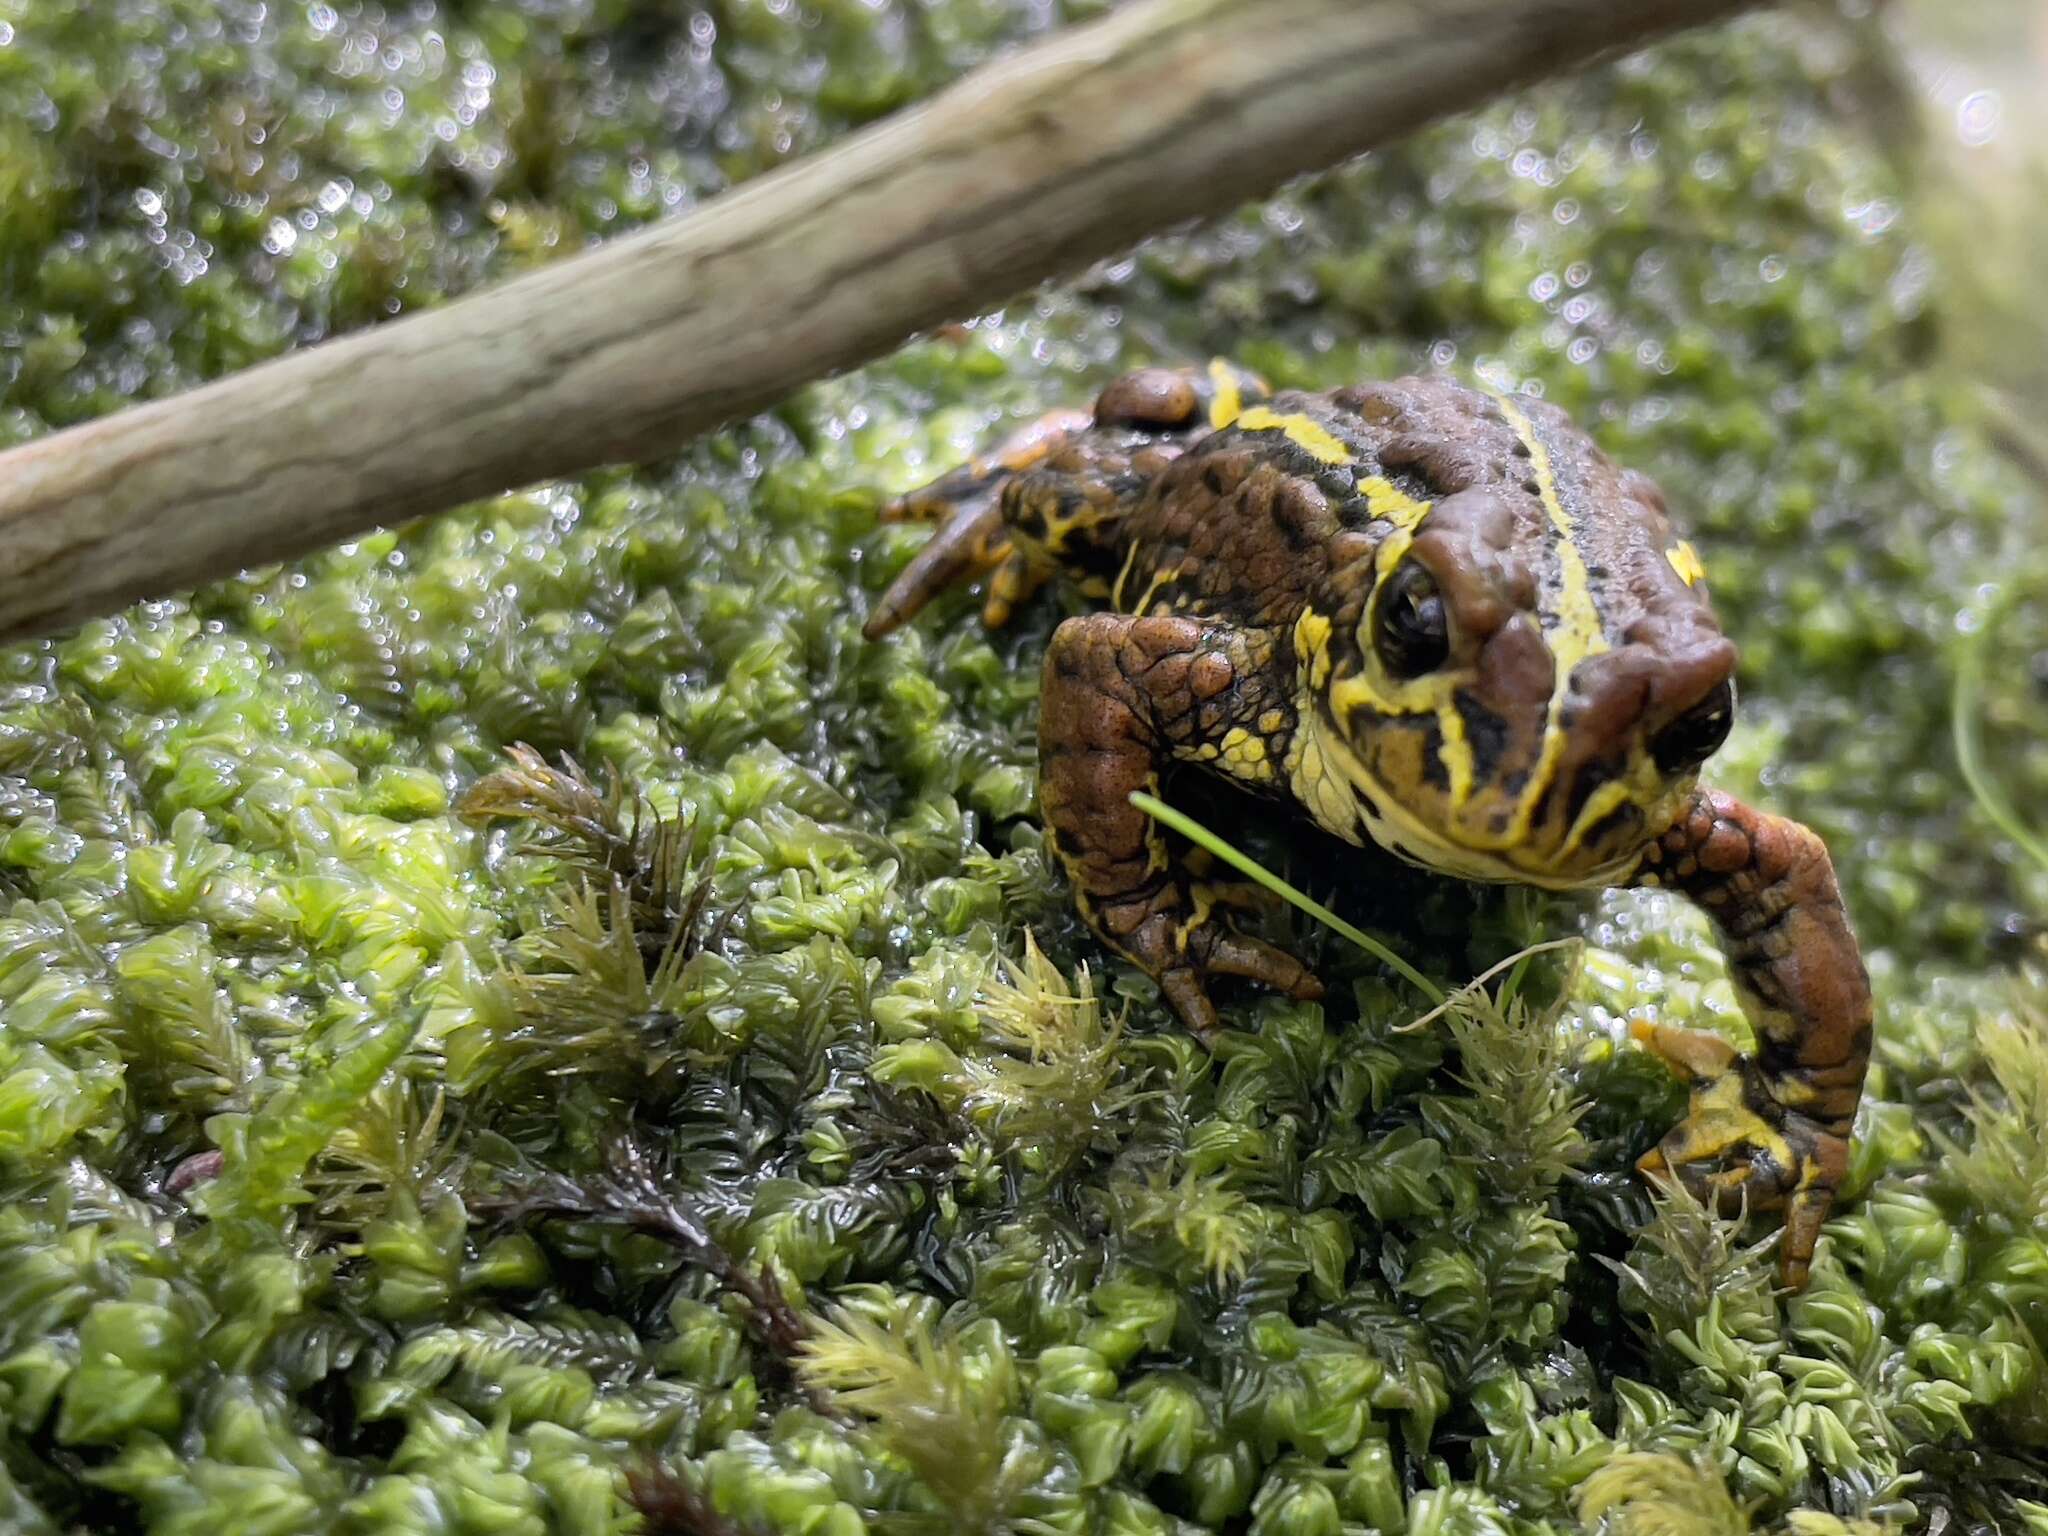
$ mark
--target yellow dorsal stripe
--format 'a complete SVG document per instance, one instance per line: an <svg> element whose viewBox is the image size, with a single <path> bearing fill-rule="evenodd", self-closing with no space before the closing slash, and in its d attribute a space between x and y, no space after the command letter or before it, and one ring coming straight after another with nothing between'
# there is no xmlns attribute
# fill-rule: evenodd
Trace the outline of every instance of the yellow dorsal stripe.
<svg viewBox="0 0 2048 1536"><path fill-rule="evenodd" d="M1559 585L1555 626L1547 637L1555 668L1542 754L1516 809L1509 837L1510 847L1525 840L1536 807L1549 788L1565 744L1561 718L1572 672L1582 660L1609 650L1583 558L1577 546L1576 531L1560 501L1548 452L1527 415L1509 397L1496 398L1505 419L1528 450L1532 472L1542 505L1556 533Z"/></svg>
<svg viewBox="0 0 2048 1536"><path fill-rule="evenodd" d="M1529 450L1532 471L1543 507L1558 536L1557 551L1560 573L1558 617L1560 627L1575 641L1579 651L1572 661L1607 649L1585 564L1577 546L1576 532L1559 499L1548 453L1527 416L1510 400L1502 397L1499 402L1506 420Z"/></svg>

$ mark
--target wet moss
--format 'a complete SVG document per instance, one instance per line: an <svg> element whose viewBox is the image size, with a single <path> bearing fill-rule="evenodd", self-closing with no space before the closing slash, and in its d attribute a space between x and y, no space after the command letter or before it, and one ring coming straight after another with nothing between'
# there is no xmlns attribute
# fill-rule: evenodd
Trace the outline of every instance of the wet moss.
<svg viewBox="0 0 2048 1536"><path fill-rule="evenodd" d="M2048 1007L2020 970L2048 884L1965 788L1950 746L1956 678L1968 671L1989 773L2022 814L2048 789L2038 682L2048 568L2022 532L2036 505L1982 436L1942 355L1941 271L1914 235L1912 183L1856 114L1883 57L1871 32L1748 21L1501 104L930 339L646 468L531 490L0 652L0 1523L9 1529L593 1531L650 1530L1563 1531L1582 1518L1645 1531L1688 1508L1711 1530L1934 1515L1978 1529L2036 1529L2048 1437L2048 1254L2040 1161ZM1777 1300L1751 1233L1640 1189L1628 1166L1678 1111L1672 1083L1621 1040L1630 1011L1744 1029L1698 922L1653 896L1581 906L1396 873L1276 820L1244 841L1446 985L1579 924L1594 947L1537 957L1501 996L1420 1033L1408 984L1320 933L1292 932L1334 985L1325 1009L1240 997L1213 1059L1166 1025L1154 995L1080 933L1032 826L1034 665L1058 598L990 636L962 596L885 645L858 640L865 606L919 537L874 522L882 497L1132 362L1230 352L1286 383L1443 367L1544 391L1668 488L1744 651L1744 722L1717 772L1828 834L1877 966L1884 1044L1849 1201L1803 1299ZM1086 4L229 4L208 0L0 0L0 239L0 441L25 438L449 296L695 202L931 90L993 49L1092 13Z"/></svg>

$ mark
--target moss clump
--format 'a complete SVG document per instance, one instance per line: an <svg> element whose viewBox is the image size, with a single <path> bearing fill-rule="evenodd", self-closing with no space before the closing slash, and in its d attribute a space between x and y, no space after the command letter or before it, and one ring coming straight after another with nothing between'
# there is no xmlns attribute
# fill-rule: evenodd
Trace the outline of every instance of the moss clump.
<svg viewBox="0 0 2048 1536"><path fill-rule="evenodd" d="M2032 506L1961 410L1904 181L1844 106L1882 61L1870 32L1763 19L1687 40L1447 126L797 397L654 468L537 488L0 654L0 1528L393 1532L1010 1530L1321 1533L1861 1529L1941 1516L1968 1529L2048 1530L2048 1246L2041 1165L2048 1003L2024 969L2048 878L1961 786L1949 715L1960 674L1992 787L2024 816L2048 786L2037 691L2048 566L2015 532ZM886 645L858 641L865 606L918 537L874 522L880 500L1021 417L1141 360L1232 352L1286 383L1440 365L1545 390L1663 482L1697 533L1744 664L1746 716L1721 774L1830 836L1877 964L1883 1050L1848 1201L1802 1299L1774 1298L1759 1235L1640 1188L1629 1164L1679 1111L1676 1086L1622 1041L1627 1011L1739 1027L1700 925L1653 896L1579 906L1393 872L1274 820L1246 832L1254 851L1449 990L1535 941L1584 930L1586 953L1543 952L1427 1030L1411 983L1297 922L1332 991L1327 1008L1240 997L1211 1058L1077 928L1031 822L1036 662L1056 598L992 637L958 599ZM21 439L448 295L692 202L935 86L995 47L1091 11L1011 2L229 6L209 0L0 0L0 436Z"/></svg>

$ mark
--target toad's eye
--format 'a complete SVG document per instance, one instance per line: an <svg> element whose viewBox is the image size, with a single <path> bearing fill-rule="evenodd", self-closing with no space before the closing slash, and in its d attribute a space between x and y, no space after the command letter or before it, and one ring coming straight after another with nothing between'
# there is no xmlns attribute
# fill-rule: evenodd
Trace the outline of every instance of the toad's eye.
<svg viewBox="0 0 2048 1536"><path fill-rule="evenodd" d="M1444 605L1433 578L1421 565L1409 560L1395 571L1376 600L1373 621L1373 644L1387 673L1403 679L1418 677L1439 667L1448 656L1449 640Z"/></svg>
<svg viewBox="0 0 2048 1536"><path fill-rule="evenodd" d="M1728 736L1732 723L1735 700L1733 682L1724 680L1713 692L1659 732L1651 743L1651 753L1659 769L1667 774L1676 774L1699 766L1719 748Z"/></svg>

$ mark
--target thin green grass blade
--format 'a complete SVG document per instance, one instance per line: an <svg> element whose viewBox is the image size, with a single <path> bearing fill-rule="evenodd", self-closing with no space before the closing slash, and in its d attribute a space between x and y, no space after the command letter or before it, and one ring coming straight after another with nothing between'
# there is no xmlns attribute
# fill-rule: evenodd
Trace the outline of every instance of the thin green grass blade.
<svg viewBox="0 0 2048 1536"><path fill-rule="evenodd" d="M1396 1026L1396 1031L1402 1033L1421 1032L1468 995L1479 992L1485 984L1506 969L1513 972L1500 994L1502 1007L1515 995L1528 961L1537 955L1563 948L1581 946L1586 942L1581 937L1573 936L1531 945L1505 958L1463 985L1429 1012L1405 1025Z"/></svg>
<svg viewBox="0 0 2048 1536"><path fill-rule="evenodd" d="M1952 732L1954 749L1963 779L1982 810L1997 829L2039 865L2048 869L2048 843L2026 826L2001 788L1992 781L1986 768L1982 731L1982 688L1990 637L2012 600L2002 595L1984 611L1975 633L1966 635L1961 645L1952 697Z"/></svg>
<svg viewBox="0 0 2048 1536"><path fill-rule="evenodd" d="M1270 890L1401 974L1434 1004L1440 1006L1446 1001L1444 992L1398 954L1344 920L1189 817L1141 790L1130 793L1130 803Z"/></svg>

